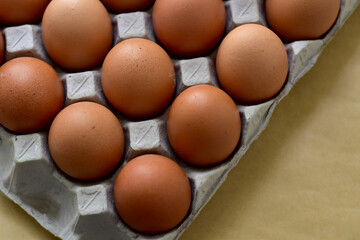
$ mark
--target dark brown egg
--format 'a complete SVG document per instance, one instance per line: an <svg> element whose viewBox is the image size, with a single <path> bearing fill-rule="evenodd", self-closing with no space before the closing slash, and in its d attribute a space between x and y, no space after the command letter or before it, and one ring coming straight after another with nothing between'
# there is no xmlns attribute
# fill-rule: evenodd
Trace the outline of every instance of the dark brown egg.
<svg viewBox="0 0 360 240"><path fill-rule="evenodd" d="M106 7L108 8L112 11L117 13L122 12L127 12L142 11L148 8L153 4L155 0L101 0Z"/></svg>
<svg viewBox="0 0 360 240"><path fill-rule="evenodd" d="M340 0L267 0L265 2L266 17L271 29L283 39L287 41L305 40L312 39L317 39L327 32L336 21L340 8Z"/></svg>
<svg viewBox="0 0 360 240"><path fill-rule="evenodd" d="M101 80L103 90L107 99L117 110L126 115L133 118L147 118L155 115L161 112L168 106L173 94L175 86L175 72L174 67L170 58L164 50L157 44L149 40L138 38L132 38L124 41L116 45L109 53L106 57L103 63Z"/></svg>
<svg viewBox="0 0 360 240"><path fill-rule="evenodd" d="M107 53L111 49L113 35L110 17L106 9L99 0L52 0L45 11L42 24L42 36L45 47L50 56L58 65L67 70L74 71L79 71L91 69L99 65L103 60Z"/></svg>
<svg viewBox="0 0 360 240"><path fill-rule="evenodd" d="M186 215L189 209L191 202L191 189L189 181L185 173L179 165L170 159L160 155L143 155L132 160L119 172L114 187L114 200L116 208L120 216L129 226L138 231L150 234L162 233L171 229L180 223Z"/></svg>
<svg viewBox="0 0 360 240"><path fill-rule="evenodd" d="M82 180L93 180L101 178L112 172L121 160L124 149L124 137L122 127L120 123L113 113L102 105L90 102L80 102L71 105L62 110L56 117L51 126L49 133L49 149L52 157L57 166L63 171L70 176Z"/></svg>
<svg viewBox="0 0 360 240"><path fill-rule="evenodd" d="M193 57L206 54L214 48L220 40L225 29L226 17L225 7L222 0L156 0L153 10L152 18L155 32L161 43L167 50L176 55L182 57Z"/></svg>
<svg viewBox="0 0 360 240"><path fill-rule="evenodd" d="M234 101L222 90L213 86L207 85L197 85L187 89L178 96L170 108L167 121L167 132L170 143L176 153L183 159L191 164L201 166L210 166L221 162L227 158L234 150L240 138L241 128L241 124L240 115Z"/></svg>
<svg viewBox="0 0 360 240"><path fill-rule="evenodd" d="M13 25L30 24L40 22L46 7L50 2L50 0L0 0L0 23L7 25Z"/></svg>
<svg viewBox="0 0 360 240"><path fill-rule="evenodd" d="M41 131L47 129L58 112L62 109L64 101L64 89L59 77L55 70L48 64L36 58L24 57L16 58L5 63L0 69L0 123L8 129L17 133L25 133Z"/></svg>
<svg viewBox="0 0 360 240"><path fill-rule="evenodd" d="M216 60L216 68L219 81L221 85L228 94L240 102L247 104L253 104L265 101L275 96L280 91L286 80L288 69L288 60L285 47L279 37L269 29L263 26L255 24L246 24L232 30L223 40L219 48Z"/></svg>

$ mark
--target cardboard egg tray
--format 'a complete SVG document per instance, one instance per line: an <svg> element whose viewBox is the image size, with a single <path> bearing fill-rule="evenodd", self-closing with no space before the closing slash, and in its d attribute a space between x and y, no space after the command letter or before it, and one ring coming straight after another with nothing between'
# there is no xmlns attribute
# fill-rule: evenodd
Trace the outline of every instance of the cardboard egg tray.
<svg viewBox="0 0 360 240"><path fill-rule="evenodd" d="M340 12L336 24L322 39L307 41L298 41L285 44L287 49L289 64L289 72L286 84L277 97L261 104L249 106L237 105L242 119L242 132L241 139L234 153L222 164L209 168L199 168L188 165L174 154L167 140L166 129L166 121L167 111L159 117L144 121L133 122L116 113L124 129L126 140L125 151L121 165L111 176L100 181L87 183L74 181L59 171L52 161L47 147L47 131L25 135L17 135L10 133L0 125L0 190L32 216L45 228L55 235L65 240L159 239L166 240L177 239L193 220L222 183L231 169L235 166L245 152L266 126L275 107L294 85L315 63L321 51L334 36L354 9L359 5L360 0L342 0ZM146 235L133 231L120 219L115 210L112 195L113 184L119 170L131 159L146 153L155 153L165 155L178 162L185 171L191 182L193 199L188 215L180 225L168 232L157 235ZM43 60L53 65L41 42L41 25L23 25L3 29L6 42L6 61L21 56L32 56ZM111 108L103 95L100 82L100 69L76 73L65 73L56 67L66 90L66 105L81 101L93 101ZM173 59L177 78L176 95L190 86L198 84L209 84L218 86L214 65L216 50L209 56L185 60ZM114 45L123 40L134 37L141 37L156 41L151 22L151 9L150 11L112 15L114 30ZM263 0L230 0L224 1L227 11L227 32L243 23L255 23L266 25Z"/></svg>

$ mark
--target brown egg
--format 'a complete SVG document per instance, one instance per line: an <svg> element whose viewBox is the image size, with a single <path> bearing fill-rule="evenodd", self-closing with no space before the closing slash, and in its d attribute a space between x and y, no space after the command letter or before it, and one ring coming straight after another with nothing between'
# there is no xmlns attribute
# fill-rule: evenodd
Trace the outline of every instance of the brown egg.
<svg viewBox="0 0 360 240"><path fill-rule="evenodd" d="M62 109L64 101L64 89L59 77L55 70L48 64L36 58L24 57L16 58L5 63L0 69L0 122L3 126L12 131L18 133L25 133L41 131L46 129L50 126L51 122L58 112Z"/></svg>
<svg viewBox="0 0 360 240"><path fill-rule="evenodd" d="M112 112L100 104L89 102L80 102L71 105L62 110L55 118L50 128L49 135L49 150L54 161L59 168L68 175L74 178L82 180L93 180L101 178L107 175L114 170L121 160L124 149L124 137L122 128L120 123Z"/></svg>
<svg viewBox="0 0 360 240"><path fill-rule="evenodd" d="M7 25L13 25L30 24L40 22L43 15L45 9L50 2L50 0L0 0L0 23Z"/></svg>
<svg viewBox="0 0 360 240"><path fill-rule="evenodd" d="M340 7L340 0L266 0L265 3L266 16L268 23L272 30L276 33L283 39L287 41L305 40L312 39L316 39L320 37L328 31L336 21Z"/></svg>
<svg viewBox="0 0 360 240"><path fill-rule="evenodd" d="M5 49L5 43L3 35L1 31L0 32L0 65L1 65L4 59Z"/></svg>
<svg viewBox="0 0 360 240"><path fill-rule="evenodd" d="M288 62L286 50L282 42L278 36L269 29L263 26L255 24L246 24L232 30L225 38L222 42L219 48L216 60L216 68L219 81L224 90L231 96L242 103L251 104L262 102L274 97L281 89L285 82L288 71Z"/></svg>
<svg viewBox="0 0 360 240"><path fill-rule="evenodd" d="M222 0L156 0L154 5L152 18L155 32L163 46L172 53L181 57L193 57L207 54L209 52L215 47L220 40L223 34L225 28L226 18L225 6Z"/></svg>
<svg viewBox="0 0 360 240"><path fill-rule="evenodd" d="M42 36L45 47L49 55L58 65L67 70L74 71L88 70L97 66L102 62L107 53L110 49L112 44L112 25L109 14L99 0L52 0L45 11L42 24Z"/></svg>
<svg viewBox="0 0 360 240"><path fill-rule="evenodd" d="M187 89L178 96L170 108L167 121L167 132L170 143L175 152L183 159L190 164L201 166L210 166L221 162L227 158L234 150L240 138L241 128L241 122L240 115L236 106L232 99L222 90L213 86L207 85L197 85Z"/></svg>
<svg viewBox="0 0 360 240"><path fill-rule="evenodd" d="M175 84L175 71L170 58L164 50L157 44L149 40L138 38L132 38L124 41L116 45L109 53L106 57L103 64L101 77L102 87L106 97L115 108L122 113L130 117L137 118L147 118L156 115L165 109L168 105L173 95Z"/></svg>
<svg viewBox="0 0 360 240"><path fill-rule="evenodd" d="M120 12L127 12L142 11L148 8L153 4L155 0L102 0L103 4L112 11L115 12L119 13Z"/></svg>
<svg viewBox="0 0 360 240"><path fill-rule="evenodd" d="M143 155L132 160L119 172L114 187L114 200L116 208L120 216L129 226L138 231L150 234L162 233L171 229L180 223L186 215L189 209L191 202L191 189L189 181L185 173L180 166L170 159L160 155Z"/></svg>

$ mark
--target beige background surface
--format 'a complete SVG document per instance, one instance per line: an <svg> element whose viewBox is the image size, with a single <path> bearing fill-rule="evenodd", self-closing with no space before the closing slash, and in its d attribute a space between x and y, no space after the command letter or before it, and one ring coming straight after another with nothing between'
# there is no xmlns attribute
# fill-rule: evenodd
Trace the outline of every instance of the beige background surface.
<svg viewBox="0 0 360 240"><path fill-rule="evenodd" d="M219 240L237 239L242 240L277 240L281 239L294 240L360 240L360 8L358 8L320 57L314 68L304 77L278 106L267 128L239 163L232 171L224 184L181 238L183 240ZM44 230L22 210L0 194L0 240L33 240L56 239Z"/></svg>

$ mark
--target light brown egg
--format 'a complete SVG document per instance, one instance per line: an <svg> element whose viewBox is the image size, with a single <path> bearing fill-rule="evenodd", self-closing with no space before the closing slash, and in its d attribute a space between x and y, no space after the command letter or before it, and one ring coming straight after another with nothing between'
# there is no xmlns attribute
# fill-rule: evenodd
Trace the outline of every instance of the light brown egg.
<svg viewBox="0 0 360 240"><path fill-rule="evenodd" d="M49 127L53 119L63 106L64 100L64 89L59 77L55 70L48 64L36 58L24 57L16 58L5 63L0 69L0 122L3 126L12 131L18 133L27 133L45 130Z"/></svg>
<svg viewBox="0 0 360 240"><path fill-rule="evenodd" d="M182 159L191 164L199 166L210 166L221 162L227 158L234 150L237 145L240 138L241 128L241 122L240 115L236 106L232 99L222 90L213 86L207 85L197 85L187 89L178 96L170 108L167 120L167 131L169 140L171 145L174 150Z"/></svg>
<svg viewBox="0 0 360 240"><path fill-rule="evenodd" d="M107 53L111 49L113 35L112 30L112 24L108 13L105 8L99 0L52 0L45 11L42 24L42 36L45 47L48 53L55 63L67 70L72 71L79 71L91 69L99 65L103 60Z"/></svg>
<svg viewBox="0 0 360 240"><path fill-rule="evenodd" d="M105 6L111 10L112 11L117 13L124 12L128 12L141 11L145 10L151 6L154 2L156 0L101 0Z"/></svg>
<svg viewBox="0 0 360 240"><path fill-rule="evenodd" d="M140 156L130 161L118 174L114 187L114 200L116 208L120 216L129 226L138 231L150 234L162 233L171 229L180 223L186 215L189 209L191 202L191 189L189 181L185 173L179 165L170 159L160 155L154 155L150 154Z"/></svg>
<svg viewBox="0 0 360 240"><path fill-rule="evenodd" d="M138 38L132 38L124 41L116 45L109 53L106 57L103 63L101 80L104 93L109 102L120 112L132 118L148 118L160 113L168 106L173 94L175 86L175 72L174 67L170 58L164 50L157 44L149 40Z"/></svg>
<svg viewBox="0 0 360 240"><path fill-rule="evenodd" d="M204 55L208 53L217 45L221 38L225 29L226 17L225 7L222 0L156 0L153 8L153 12L152 16L155 33L164 47L169 51L174 54L181 57L194 57Z"/></svg>
<svg viewBox="0 0 360 240"><path fill-rule="evenodd" d="M50 0L0 0L0 23L7 25L12 25L31 24L35 23L40 22L46 7L50 2Z"/></svg>
<svg viewBox="0 0 360 240"><path fill-rule="evenodd" d="M340 7L340 0L266 0L265 3L266 17L270 28L284 40L289 41L315 39L319 38L329 30L336 21Z"/></svg>
<svg viewBox="0 0 360 240"><path fill-rule="evenodd" d="M219 81L224 90L231 96L242 103L249 104L253 104L265 101L275 96L280 91L286 80L288 69L288 60L285 47L279 37L269 29L263 26L255 24L246 24L233 29L224 39L219 48L216 60L216 70Z"/></svg>
<svg viewBox="0 0 360 240"><path fill-rule="evenodd" d="M1 31L0 32L0 65L1 65L4 59L5 49L5 43L3 35Z"/></svg>
<svg viewBox="0 0 360 240"><path fill-rule="evenodd" d="M65 173L74 178L82 180L95 180L104 177L114 170L121 160L124 149L124 137L122 128L120 123L113 113L102 105L90 102L80 102L71 105L62 110L55 118L50 128L49 135L49 149L52 157L57 166Z"/></svg>

